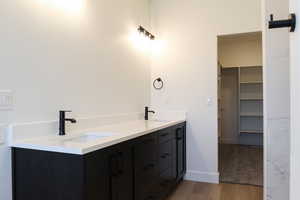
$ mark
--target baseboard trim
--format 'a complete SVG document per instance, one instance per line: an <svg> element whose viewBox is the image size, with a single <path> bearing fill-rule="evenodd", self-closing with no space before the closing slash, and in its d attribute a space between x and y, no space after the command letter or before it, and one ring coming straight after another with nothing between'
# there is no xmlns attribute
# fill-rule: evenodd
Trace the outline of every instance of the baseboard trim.
<svg viewBox="0 0 300 200"><path fill-rule="evenodd" d="M198 182L214 183L217 184L219 183L219 173L217 172L207 172L195 171L189 170L191 171L187 171L185 178L185 180L193 181Z"/></svg>

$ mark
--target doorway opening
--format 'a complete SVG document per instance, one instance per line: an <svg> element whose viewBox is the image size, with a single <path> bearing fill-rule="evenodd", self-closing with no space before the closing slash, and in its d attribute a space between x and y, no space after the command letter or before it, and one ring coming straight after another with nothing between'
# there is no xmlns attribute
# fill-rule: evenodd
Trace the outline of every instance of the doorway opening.
<svg viewBox="0 0 300 200"><path fill-rule="evenodd" d="M263 118L263 85L262 54L262 33L259 32L218 36L218 95L219 157L219 162L220 182L227 183L242 184L258 186L263 186Z"/></svg>

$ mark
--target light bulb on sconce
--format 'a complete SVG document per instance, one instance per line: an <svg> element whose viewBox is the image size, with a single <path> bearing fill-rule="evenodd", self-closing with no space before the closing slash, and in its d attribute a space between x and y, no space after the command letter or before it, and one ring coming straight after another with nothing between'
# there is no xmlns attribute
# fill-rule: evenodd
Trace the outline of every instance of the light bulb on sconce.
<svg viewBox="0 0 300 200"><path fill-rule="evenodd" d="M130 39L132 42L135 48L139 50L140 51L152 52L152 50L154 43L155 36L145 29L144 27L140 26L139 25L138 29L133 29L132 33L131 34Z"/></svg>
<svg viewBox="0 0 300 200"><path fill-rule="evenodd" d="M151 40L154 40L155 38L156 37L144 28L145 27L139 26L138 30L141 34L142 33Z"/></svg>

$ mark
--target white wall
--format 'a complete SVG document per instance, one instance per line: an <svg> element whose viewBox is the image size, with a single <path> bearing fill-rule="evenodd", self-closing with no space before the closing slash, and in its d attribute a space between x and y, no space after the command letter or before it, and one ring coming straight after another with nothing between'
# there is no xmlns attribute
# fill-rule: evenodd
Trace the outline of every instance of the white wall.
<svg viewBox="0 0 300 200"><path fill-rule="evenodd" d="M10 200L11 198L11 188L11 170L10 166L11 160L10 153L11 153L9 148L7 148L7 146L3 144L0 144L0 199ZM0 134L4 134L5 125L3 124L1 125L0 126Z"/></svg>
<svg viewBox="0 0 300 200"><path fill-rule="evenodd" d="M256 66L262 66L262 39L260 33L253 33L251 34L244 34L232 35L229 37L219 37L218 46L218 59L220 63L221 63L223 67L233 67Z"/></svg>
<svg viewBox="0 0 300 200"><path fill-rule="evenodd" d="M78 117L98 115L143 112L143 107L150 102L150 66L148 53L137 49L132 40L132 33L136 31L139 24L149 28L149 5L147 0L100 0L96 1L78 0L71 1L65 0L34 0L30 1L16 0L1 0L0 5L0 24L2 28L0 32L1 43L0 48L0 90L5 89L13 90L15 95L15 110L8 113L0 111L0 122L11 123L27 122L45 120L57 120L59 109L70 109L75 112L70 115ZM0 148L0 199L10 200L10 166L8 148L4 144ZM81 3L85 4L81 8L73 6Z"/></svg>
<svg viewBox="0 0 300 200"><path fill-rule="evenodd" d="M261 18L260 11L260 0L245 1L233 0L228 1L211 0L207 1L189 0L184 1L180 0L152 0L151 9L152 7L152 28L154 32L158 37L160 49L154 52L152 63L152 79L162 77L165 82L165 88L159 92L152 89L151 103L153 107L177 110L186 110L188 123L187 128L187 151L188 171L187 178L193 180L213 182L218 182L218 166L217 101L217 35L259 31ZM211 102L207 102L210 98Z"/></svg>
<svg viewBox="0 0 300 200"><path fill-rule="evenodd" d="M299 102L300 98L299 77L300 72L299 63L299 53L300 41L299 22L295 33L290 33L290 64L291 68L290 72L291 80L291 139L291 159L290 192L290 200L298 200L300 195L299 187L300 183L300 175L299 171L300 167L300 162L299 155L300 151L299 146L300 148L299 142L300 140L299 135L300 125L299 121L300 117L300 109ZM290 13L296 13L299 17L300 9L300 4L298 0L290 0Z"/></svg>

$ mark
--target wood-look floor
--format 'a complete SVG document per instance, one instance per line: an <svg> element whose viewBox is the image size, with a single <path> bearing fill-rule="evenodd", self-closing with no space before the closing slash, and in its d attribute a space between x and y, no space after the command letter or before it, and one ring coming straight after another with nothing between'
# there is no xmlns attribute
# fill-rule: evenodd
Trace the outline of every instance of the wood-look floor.
<svg viewBox="0 0 300 200"><path fill-rule="evenodd" d="M199 183L188 181L183 181L177 188L169 197L167 200L263 200L263 188L261 187L243 185L233 184L217 184Z"/></svg>

